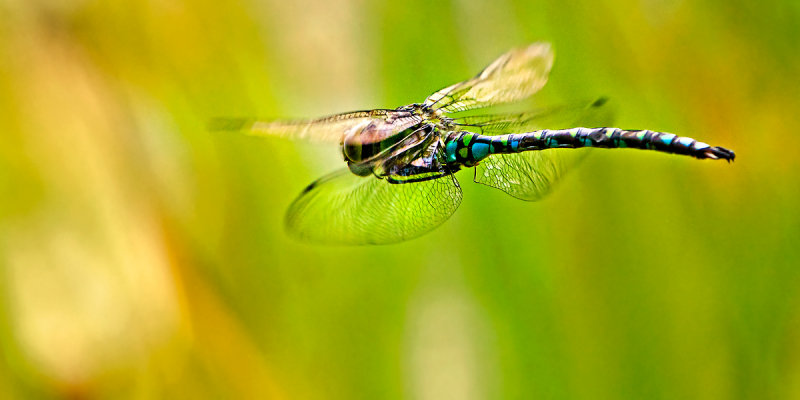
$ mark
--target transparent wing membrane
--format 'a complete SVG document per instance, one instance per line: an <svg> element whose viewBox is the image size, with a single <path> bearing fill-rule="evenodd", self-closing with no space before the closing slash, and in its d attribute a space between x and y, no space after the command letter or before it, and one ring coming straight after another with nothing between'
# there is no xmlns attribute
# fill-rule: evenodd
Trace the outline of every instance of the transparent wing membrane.
<svg viewBox="0 0 800 400"><path fill-rule="evenodd" d="M262 120L242 118L219 118L212 121L209 128L213 131L236 131L258 136L273 136L292 139L299 139L319 142L340 143L344 134L366 124L375 119L385 119L391 116L395 116L399 118L406 117L410 114L402 111L379 109L373 110L344 113L316 119L296 120Z"/></svg>
<svg viewBox="0 0 800 400"><path fill-rule="evenodd" d="M592 102L546 108L524 112L500 114L476 115L454 118L453 123L460 129L467 130L486 135L498 135L510 133L520 133L546 129L564 129L576 127L575 123L592 124L603 123L600 118L587 118L598 113L607 101L604 97Z"/></svg>
<svg viewBox="0 0 800 400"><path fill-rule="evenodd" d="M549 149L538 151L531 151L509 154L495 154L482 161L475 168L474 181L503 191L514 197L528 201L537 201L545 197L570 169L581 162L589 153L591 149ZM474 125L487 131L486 135L519 132L519 128L530 131L587 125L609 124L611 118L603 98L590 104L579 106L560 107L533 113L511 114L495 119L491 116L473 118Z"/></svg>
<svg viewBox="0 0 800 400"><path fill-rule="evenodd" d="M388 244L417 237L435 228L448 219L458 207L462 198L461 188L453 175L448 173L437 179L393 184L384 179L378 179L373 176L359 177L344 169L320 179L311 184L291 205L286 217L286 227L291 234L308 241L331 244Z"/></svg>
<svg viewBox="0 0 800 400"><path fill-rule="evenodd" d="M502 154L494 155L485 160L475 167L474 182L499 189L516 198L527 201L537 201L545 197L570 168L579 162L585 157L587 150L581 149L571 150L572 154L566 154L566 149L550 149L514 154Z"/></svg>
<svg viewBox="0 0 800 400"><path fill-rule="evenodd" d="M553 55L550 45L546 43L536 43L526 47L514 49L501 56L472 79L452 85L436 92L427 98L424 104L446 112L457 112L490 105L516 101L529 97L544 86L553 63Z"/></svg>

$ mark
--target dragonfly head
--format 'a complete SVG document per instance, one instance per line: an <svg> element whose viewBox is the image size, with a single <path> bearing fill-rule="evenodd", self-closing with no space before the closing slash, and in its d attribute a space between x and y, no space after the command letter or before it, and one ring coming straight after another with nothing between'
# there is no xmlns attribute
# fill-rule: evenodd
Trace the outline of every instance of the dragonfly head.
<svg viewBox="0 0 800 400"><path fill-rule="evenodd" d="M343 136L342 145L343 155L348 162L361 163L374 159L396 147L404 139L414 135L423 125L422 118L403 113L403 115L382 119L372 119L353 128Z"/></svg>
<svg viewBox="0 0 800 400"><path fill-rule="evenodd" d="M418 119L408 119L404 120L373 120L354 130L345 135L342 142L342 151L350 169L355 175L366 176L373 174L380 176L387 170L387 165L398 163L406 163L417 157L420 150L426 147L432 136L433 126L422 122Z"/></svg>
<svg viewBox="0 0 800 400"><path fill-rule="evenodd" d="M401 139L393 124L384 120L372 120L356 127L344 135L342 142L342 149L346 160L352 162L360 163L371 159L396 143Z"/></svg>

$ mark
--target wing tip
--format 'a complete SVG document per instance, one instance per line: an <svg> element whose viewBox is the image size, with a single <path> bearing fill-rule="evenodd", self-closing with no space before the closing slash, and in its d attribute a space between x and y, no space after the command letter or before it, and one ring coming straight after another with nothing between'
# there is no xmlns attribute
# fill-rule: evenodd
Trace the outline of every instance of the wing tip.
<svg viewBox="0 0 800 400"><path fill-rule="evenodd" d="M610 99L610 98L606 96L602 96L598 98L589 106L593 108L598 108L604 106Z"/></svg>
<svg viewBox="0 0 800 400"><path fill-rule="evenodd" d="M527 46L522 46L517 49L528 52L533 52L550 53L553 51L553 47L550 42L542 41L539 41L528 44Z"/></svg>

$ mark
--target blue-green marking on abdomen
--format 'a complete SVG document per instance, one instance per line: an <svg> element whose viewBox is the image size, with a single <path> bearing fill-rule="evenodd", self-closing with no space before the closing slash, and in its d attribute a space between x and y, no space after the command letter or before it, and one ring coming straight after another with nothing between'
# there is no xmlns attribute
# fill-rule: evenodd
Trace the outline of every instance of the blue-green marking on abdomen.
<svg viewBox="0 0 800 400"><path fill-rule="evenodd" d="M456 151L458 143L456 140L452 140L447 142L446 147L446 153L447 163L451 163L456 161Z"/></svg>
<svg viewBox="0 0 800 400"><path fill-rule="evenodd" d="M489 149L489 143L475 143L472 147L472 154L473 158L477 161L481 160L486 157L490 154Z"/></svg>

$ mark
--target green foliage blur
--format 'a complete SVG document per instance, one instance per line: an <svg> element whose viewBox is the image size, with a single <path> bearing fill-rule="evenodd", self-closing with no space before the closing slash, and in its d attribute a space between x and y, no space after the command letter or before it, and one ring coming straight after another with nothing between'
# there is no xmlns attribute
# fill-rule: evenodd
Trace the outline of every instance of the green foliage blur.
<svg viewBox="0 0 800 400"><path fill-rule="evenodd" d="M800 1L757 2L624 0L584 2L502 0L443 2L138 0L4 0L0 10L0 398L551 399L669 399L800 398L800 50ZM204 124L215 116L306 117L419 102L435 90L473 75L505 50L535 41L551 41L557 53L554 71L536 103L544 105L609 96L616 111L615 126L672 132L736 150L735 164L631 150L597 150L544 201L529 204L472 182L471 171L459 172L465 201L449 222L421 238L388 247L321 247L295 242L283 232L283 214L294 197L312 180L342 166L339 150L330 146L207 132Z"/></svg>

